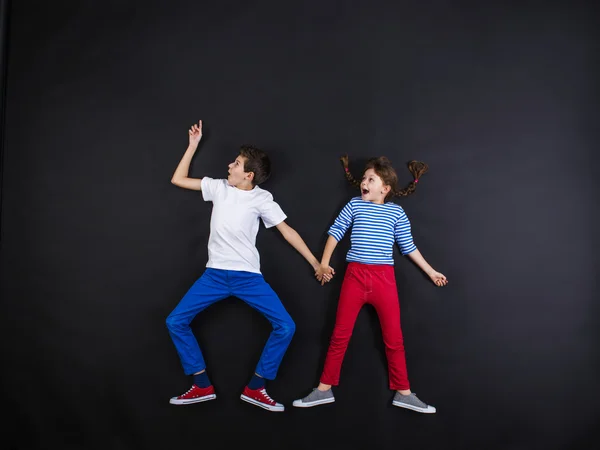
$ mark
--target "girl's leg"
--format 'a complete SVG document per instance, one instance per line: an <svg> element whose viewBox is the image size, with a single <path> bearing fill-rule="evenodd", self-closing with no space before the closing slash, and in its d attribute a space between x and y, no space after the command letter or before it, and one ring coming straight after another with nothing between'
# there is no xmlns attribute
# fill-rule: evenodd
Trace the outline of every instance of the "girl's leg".
<svg viewBox="0 0 600 450"><path fill-rule="evenodd" d="M319 390L327 390L332 385L338 385L339 381L342 363L359 312L365 302L365 297L367 294L362 271L352 263L348 266L342 286L336 316L336 320L320 381Z"/></svg>
<svg viewBox="0 0 600 450"><path fill-rule="evenodd" d="M405 352L401 327L399 302L393 266L382 268L371 272L372 288L373 292L370 297L370 302L376 310L381 326L389 372L389 385L391 389L401 391L402 394L410 394L410 387L407 375Z"/></svg>

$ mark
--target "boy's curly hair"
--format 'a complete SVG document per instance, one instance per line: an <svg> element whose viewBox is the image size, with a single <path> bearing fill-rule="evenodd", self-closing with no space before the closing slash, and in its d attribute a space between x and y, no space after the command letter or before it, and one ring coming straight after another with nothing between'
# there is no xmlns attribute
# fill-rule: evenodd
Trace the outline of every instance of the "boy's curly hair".
<svg viewBox="0 0 600 450"><path fill-rule="evenodd" d="M268 155L262 150L252 145L241 145L239 155L245 158L244 169L245 172L254 172L254 177L251 184L255 185L259 185L268 179L271 173L271 164Z"/></svg>

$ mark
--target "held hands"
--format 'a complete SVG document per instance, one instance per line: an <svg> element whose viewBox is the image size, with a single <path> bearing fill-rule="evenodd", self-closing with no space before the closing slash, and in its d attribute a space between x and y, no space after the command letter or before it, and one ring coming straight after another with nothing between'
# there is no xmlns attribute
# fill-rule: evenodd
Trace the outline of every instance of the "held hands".
<svg viewBox="0 0 600 450"><path fill-rule="evenodd" d="M441 287L445 286L448 282L446 276L441 273L434 271L429 275L429 276L436 286Z"/></svg>
<svg viewBox="0 0 600 450"><path fill-rule="evenodd" d="M197 124L193 124L189 130L188 132L189 136L189 144L192 145L196 146L200 143L199 142L202 137L202 121L200 120Z"/></svg>
<svg viewBox="0 0 600 450"><path fill-rule="evenodd" d="M331 281L331 280L335 274L335 270L331 267L327 265L319 265L318 269L315 272L315 276L318 281L323 285L327 282Z"/></svg>

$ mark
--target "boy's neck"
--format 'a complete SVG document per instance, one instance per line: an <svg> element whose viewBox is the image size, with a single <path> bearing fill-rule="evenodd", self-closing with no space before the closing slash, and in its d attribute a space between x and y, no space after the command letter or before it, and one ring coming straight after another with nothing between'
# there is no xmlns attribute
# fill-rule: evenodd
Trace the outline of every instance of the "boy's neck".
<svg viewBox="0 0 600 450"><path fill-rule="evenodd" d="M250 183L243 182L236 185L234 186L235 188L246 191L250 191L250 190L254 189L255 186Z"/></svg>

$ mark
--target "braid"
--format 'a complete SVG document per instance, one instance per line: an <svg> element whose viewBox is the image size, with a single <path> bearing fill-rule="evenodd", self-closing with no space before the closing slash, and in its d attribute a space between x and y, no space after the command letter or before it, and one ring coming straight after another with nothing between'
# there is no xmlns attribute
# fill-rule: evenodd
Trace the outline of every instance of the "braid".
<svg viewBox="0 0 600 450"><path fill-rule="evenodd" d="M348 169L349 160L347 154L346 154L339 158L343 165L345 171L345 175L348 181L354 186L358 188L360 188L360 181L355 179Z"/></svg>
<svg viewBox="0 0 600 450"><path fill-rule="evenodd" d="M407 187L401 190L394 192L394 196L403 197L412 194L415 190L420 177L428 171L428 164L419 161L413 160L408 163L408 168L410 172L413 176L414 180L409 183Z"/></svg>
<svg viewBox="0 0 600 450"><path fill-rule="evenodd" d="M392 186L392 190L385 199L389 200L391 196L405 197L412 194L416 189L416 185L421 177L428 171L428 165L423 162L413 160L408 163L408 168L414 180L409 183L407 187L401 190L396 190L396 185L397 177L394 170L389 161L386 157L379 157L370 159L365 170L374 167L379 176L382 176L383 181ZM347 180L355 187L360 188L360 181L354 178L349 169L349 159L347 154L340 157L340 161L342 162ZM382 171L386 173L380 173Z"/></svg>

